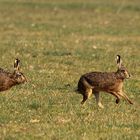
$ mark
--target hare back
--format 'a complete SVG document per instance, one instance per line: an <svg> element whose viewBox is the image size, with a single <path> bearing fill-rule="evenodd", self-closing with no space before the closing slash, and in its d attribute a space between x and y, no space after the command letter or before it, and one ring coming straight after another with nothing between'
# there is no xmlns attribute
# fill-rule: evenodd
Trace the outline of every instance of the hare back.
<svg viewBox="0 0 140 140"><path fill-rule="evenodd" d="M10 76L12 74L10 72L3 70L5 69L0 68L0 76L5 75L6 76Z"/></svg>
<svg viewBox="0 0 140 140"><path fill-rule="evenodd" d="M122 83L123 81L122 80L117 78L115 72L93 72L85 74L82 76L81 77L78 84L78 89L80 89L85 90L85 89L90 87L95 91L107 91L105 92L120 91L121 89L123 84ZM86 83L88 84L85 84Z"/></svg>
<svg viewBox="0 0 140 140"><path fill-rule="evenodd" d="M0 91L3 91L8 89L14 85L12 84L15 84L12 78L10 76L12 75L9 73L4 73L0 72Z"/></svg>

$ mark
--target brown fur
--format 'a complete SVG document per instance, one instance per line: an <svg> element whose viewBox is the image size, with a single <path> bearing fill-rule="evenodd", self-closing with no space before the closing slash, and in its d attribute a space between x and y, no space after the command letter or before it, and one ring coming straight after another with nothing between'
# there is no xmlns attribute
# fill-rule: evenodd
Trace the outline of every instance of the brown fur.
<svg viewBox="0 0 140 140"><path fill-rule="evenodd" d="M99 96L99 92L102 91L109 93L113 95L117 98L116 101L116 103L119 103L120 99L120 97L122 97L126 100L131 104L133 104L127 96L122 90L123 85L123 81L130 76L126 68L121 64L121 60L119 55L117 55L117 59L118 69L116 72L93 72L87 73L81 76L79 81L78 84L78 91L83 95L83 99L81 103L84 104L86 100L90 97L92 93L95 95L96 101L99 106L99 107L103 108L103 106L100 101Z"/></svg>
<svg viewBox="0 0 140 140"><path fill-rule="evenodd" d="M10 89L11 87L16 85L21 84L27 81L25 76L24 75L24 74L19 71L19 61L20 60L16 59L14 65L14 69L15 69L13 73L3 70L5 69L0 68L0 92Z"/></svg>

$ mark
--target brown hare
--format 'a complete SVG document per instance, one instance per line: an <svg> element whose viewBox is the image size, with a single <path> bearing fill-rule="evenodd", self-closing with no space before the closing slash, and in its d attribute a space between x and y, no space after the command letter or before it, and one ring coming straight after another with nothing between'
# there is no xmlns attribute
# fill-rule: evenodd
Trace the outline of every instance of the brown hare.
<svg viewBox="0 0 140 140"><path fill-rule="evenodd" d="M96 101L99 107L103 108L103 104L102 106L99 96L99 92L102 91L106 92L111 94L117 98L116 101L117 105L119 102L121 97L128 101L131 104L133 104L125 93L122 91L123 83L124 80L130 77L130 75L127 70L124 66L123 64L122 66L122 61L120 55L117 55L117 59L116 59L118 67L117 71L115 72L93 72L87 73L81 76L79 81L78 84L78 92L82 94L83 95L83 99L81 103L82 104L86 103L84 102L91 96L92 92L95 96Z"/></svg>
<svg viewBox="0 0 140 140"><path fill-rule="evenodd" d="M20 60L19 59L15 59L14 66L14 71L13 73L3 70L5 69L0 68L0 92L3 91L10 89L11 87L16 85L21 84L27 81L26 78L23 73L20 72L19 68L19 64Z"/></svg>

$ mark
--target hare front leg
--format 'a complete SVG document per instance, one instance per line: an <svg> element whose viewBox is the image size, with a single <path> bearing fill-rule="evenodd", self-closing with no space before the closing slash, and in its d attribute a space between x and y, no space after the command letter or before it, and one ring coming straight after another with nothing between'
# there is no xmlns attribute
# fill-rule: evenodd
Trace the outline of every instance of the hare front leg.
<svg viewBox="0 0 140 140"><path fill-rule="evenodd" d="M131 104L133 104L133 103L126 94L122 91L121 91L117 94L120 95L122 97Z"/></svg>
<svg viewBox="0 0 140 140"><path fill-rule="evenodd" d="M117 105L120 101L120 96L115 92L109 92L118 99L116 99L116 103Z"/></svg>
<svg viewBox="0 0 140 140"><path fill-rule="evenodd" d="M95 97L97 104L100 108L104 108L104 107L101 102L99 96L99 92L95 91L97 92L94 92Z"/></svg>

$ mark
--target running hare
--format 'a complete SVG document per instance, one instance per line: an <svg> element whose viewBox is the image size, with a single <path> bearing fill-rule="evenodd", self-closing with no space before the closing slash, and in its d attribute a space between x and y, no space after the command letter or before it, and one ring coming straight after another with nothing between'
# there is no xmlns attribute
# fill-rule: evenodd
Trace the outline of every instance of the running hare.
<svg viewBox="0 0 140 140"><path fill-rule="evenodd" d="M3 91L10 89L11 87L25 82L27 81L25 75L24 77L23 73L20 72L19 68L19 64L20 60L19 59L15 59L14 66L14 71L13 73L3 70L5 69L0 68L0 92Z"/></svg>
<svg viewBox="0 0 140 140"><path fill-rule="evenodd" d="M99 107L103 108L103 104L102 106L99 96L99 92L102 91L106 92L111 94L117 98L116 101L117 105L119 102L121 97L122 97L126 100L131 104L133 104L124 92L122 91L123 83L124 80L130 77L130 76L126 68L122 65L122 61L120 55L117 55L117 59L116 59L118 67L118 70L115 72L93 72L87 73L81 76L79 81L78 84L78 92L82 94L83 95L83 99L81 103L82 104L84 104L86 100L90 97L92 93L95 95L96 101Z"/></svg>

